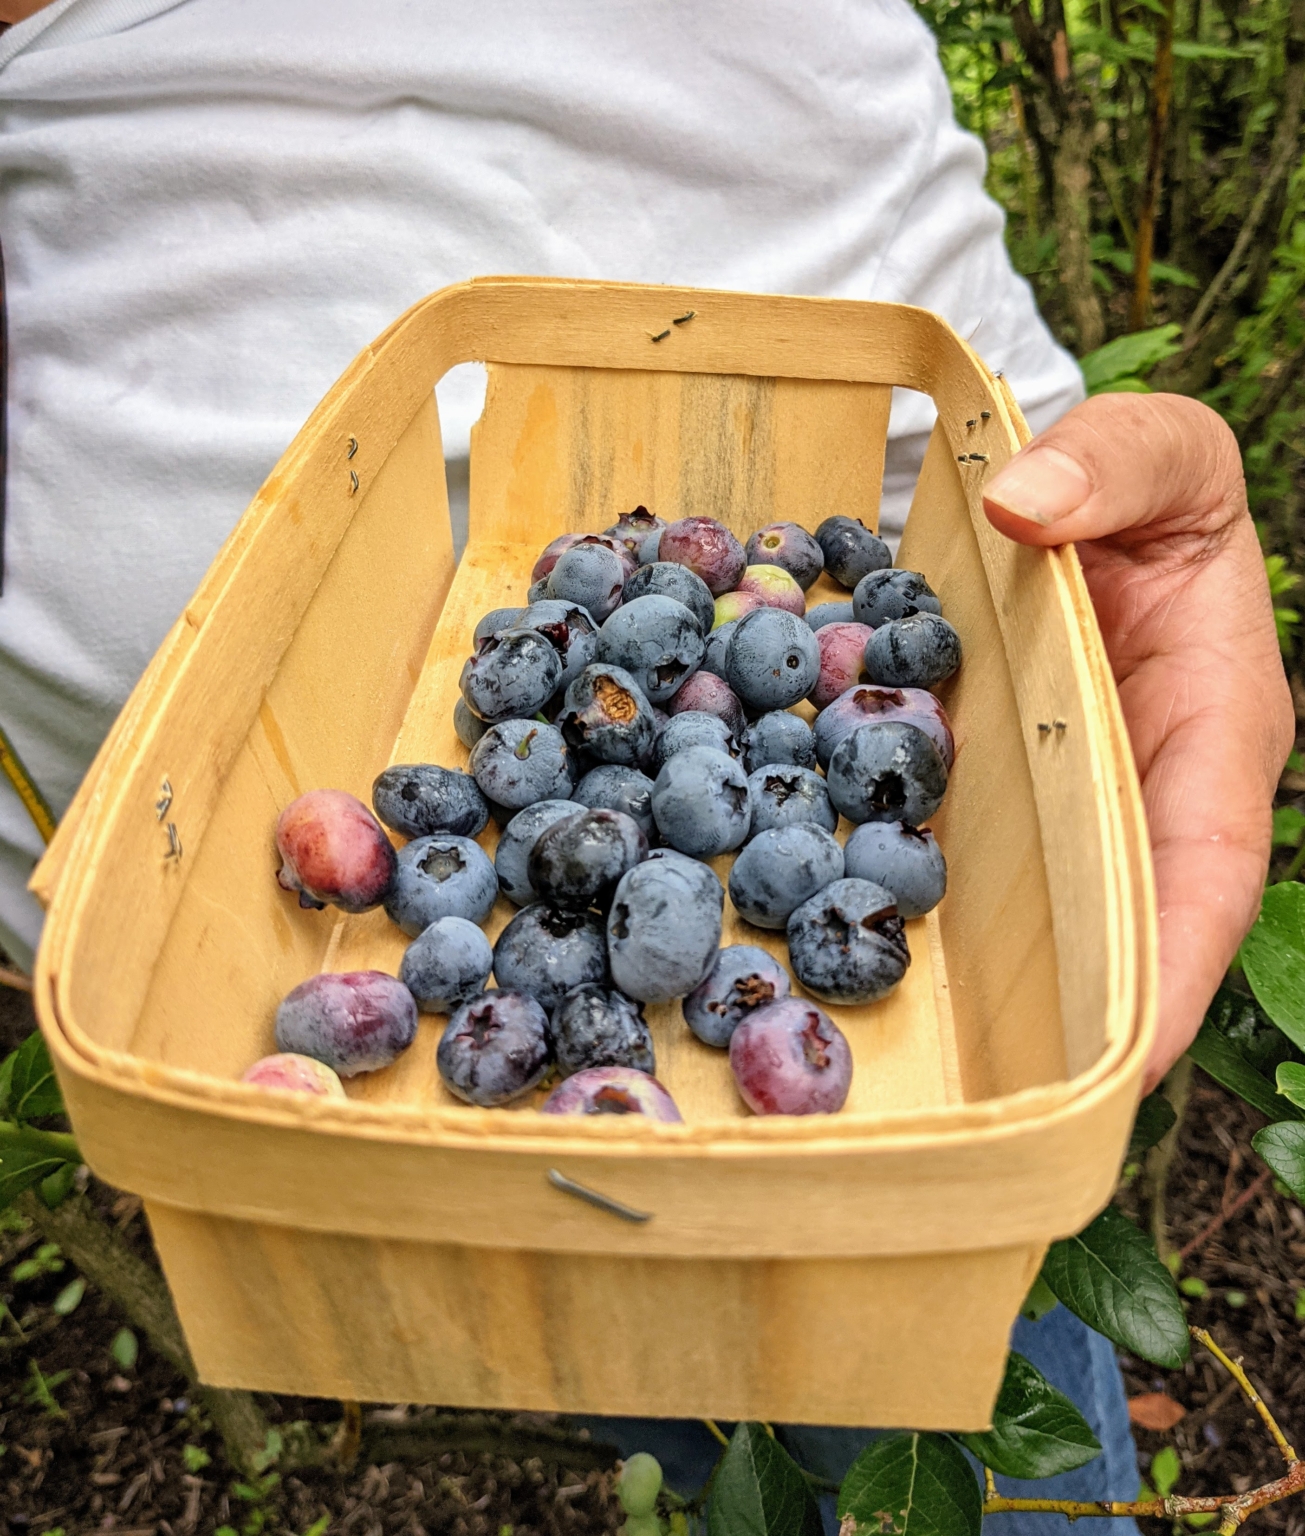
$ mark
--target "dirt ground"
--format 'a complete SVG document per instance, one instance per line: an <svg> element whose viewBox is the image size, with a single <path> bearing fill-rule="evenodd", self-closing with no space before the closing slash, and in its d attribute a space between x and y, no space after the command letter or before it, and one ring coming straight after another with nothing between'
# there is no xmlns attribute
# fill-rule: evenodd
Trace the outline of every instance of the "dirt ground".
<svg viewBox="0 0 1305 1536"><path fill-rule="evenodd" d="M133 1366L113 1350L123 1319L90 1289L69 1315L59 1316L52 1304L76 1277L70 1266L46 1254L36 1234L10 1221L0 1238L0 1470L0 1536L82 1536L111 1530L117 1536L211 1536L225 1526L236 1536L278 1532L367 1536L588 1536L617 1531L621 1522L608 1471L455 1451L372 1466L363 1458L350 1474L319 1471L243 1482L224 1465L219 1443L178 1377L143 1345ZM1170 1244L1179 1250L1199 1239L1183 1262L1182 1276L1202 1294L1189 1298L1191 1320L1208 1328L1245 1366L1291 1437L1305 1438L1305 1323L1305 1210L1275 1190L1249 1146L1259 1117L1197 1072L1167 1183L1165 1218ZM1164 1392L1187 1412L1169 1432L1136 1431L1142 1477L1163 1445L1174 1445L1182 1459L1179 1493L1239 1491L1277 1475L1281 1462L1257 1418L1214 1364L1199 1354L1184 1370L1166 1373L1140 1362L1124 1360L1129 1395ZM103 1211L141 1248L150 1240L136 1199L91 1185ZM264 1403L273 1422L338 1419L338 1404L278 1397ZM0 992L0 1056L31 1026L25 998ZM1305 1500L1255 1515L1253 1524L1305 1536ZM1121 1198L1138 1218L1150 1219L1141 1178ZM371 1420L394 1421L404 1410L380 1405L366 1409ZM1226 1218L1221 1216L1249 1189L1253 1194Z"/></svg>

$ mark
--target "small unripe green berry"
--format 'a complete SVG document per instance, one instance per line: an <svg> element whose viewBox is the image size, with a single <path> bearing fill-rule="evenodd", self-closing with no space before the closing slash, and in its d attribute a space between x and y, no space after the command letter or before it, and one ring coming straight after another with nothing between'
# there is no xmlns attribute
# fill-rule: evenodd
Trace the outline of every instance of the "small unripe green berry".
<svg viewBox="0 0 1305 1536"><path fill-rule="evenodd" d="M617 1494L622 1507L628 1515L635 1517L651 1516L663 1481L662 1469L657 1460L648 1453L638 1452L626 1459L616 1485ZM628 1536L643 1536L642 1529L636 1531L631 1522L627 1522ZM649 1527L650 1536L657 1527Z"/></svg>
<svg viewBox="0 0 1305 1536"><path fill-rule="evenodd" d="M656 1514L650 1513L629 1516L621 1529L621 1536L663 1536L661 1522Z"/></svg>

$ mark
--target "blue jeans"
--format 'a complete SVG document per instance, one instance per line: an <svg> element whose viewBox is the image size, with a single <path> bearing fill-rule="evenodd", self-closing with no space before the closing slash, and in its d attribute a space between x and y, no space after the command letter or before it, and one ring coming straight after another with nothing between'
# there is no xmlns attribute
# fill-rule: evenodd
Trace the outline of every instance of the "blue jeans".
<svg viewBox="0 0 1305 1536"><path fill-rule="evenodd" d="M1140 1482L1121 1375L1111 1345L1060 1305L1035 1324L1019 1318L1012 1333L1012 1347L1027 1358L1058 1388L1074 1401L1100 1440L1103 1454L1080 1469L1044 1480L1031 1481L997 1478L998 1488L1008 1496L1127 1500L1136 1498ZM594 1439L616 1445L625 1456L639 1449L654 1454L663 1466L668 1485L685 1494L703 1487L720 1453L720 1445L700 1421L583 1416L571 1420L578 1427L588 1427ZM870 1428L776 1425L776 1435L804 1468L825 1478L840 1482L859 1453L879 1433ZM985 1521L985 1536L1053 1536L1068 1529L1063 1516L1042 1514L1003 1514ZM1092 1536L1139 1536L1134 1520L1092 1521ZM832 1536L838 1531L833 1494L820 1498L826 1531Z"/></svg>

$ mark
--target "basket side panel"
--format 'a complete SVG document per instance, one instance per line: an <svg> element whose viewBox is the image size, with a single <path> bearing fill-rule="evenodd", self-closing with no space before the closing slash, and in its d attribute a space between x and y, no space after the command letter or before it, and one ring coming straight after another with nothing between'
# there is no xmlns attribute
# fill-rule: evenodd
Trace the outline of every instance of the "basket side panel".
<svg viewBox="0 0 1305 1536"><path fill-rule="evenodd" d="M470 525L472 541L528 542L538 548L564 531L601 529L639 503L668 521L685 516L713 516L744 538L769 521L792 520L811 527L834 511L860 517L870 528L877 525L891 389L884 385L707 374L494 365L490 367L485 411L472 439Z"/></svg>
<svg viewBox="0 0 1305 1536"><path fill-rule="evenodd" d="M1063 1078L1066 1068L1055 944L1040 826L1011 672L989 587L975 576L981 566L967 502L947 439L935 432L924 463L903 540L899 563L926 573L965 644L965 665L939 692L957 729L957 755L944 804L933 824L948 858L948 894L938 910L947 961L962 1079L968 1102Z"/></svg>
<svg viewBox="0 0 1305 1536"><path fill-rule="evenodd" d="M1040 1248L1004 1248L942 1258L760 1262L645 1260L371 1241L231 1222L152 1205L148 1216L201 1378L213 1384L344 1398L495 1408L964 1429L986 1426L1001 1375L1010 1323L1042 1257Z"/></svg>
<svg viewBox="0 0 1305 1536"><path fill-rule="evenodd" d="M301 910L277 887L271 839L250 829L270 829L283 806L308 788L343 787L370 804L370 782L389 753L454 571L438 420L432 395L382 466L314 594L220 792L204 839L183 857L187 878L128 1047L141 1058L231 1077L273 1046L271 1030L274 1007L287 990L324 964L335 915ZM81 1015L100 1025L107 1015L83 1008ZM173 809L184 829L186 807L180 799ZM100 1041L118 1044L106 1027ZM114 1034L130 1021L114 1018Z"/></svg>

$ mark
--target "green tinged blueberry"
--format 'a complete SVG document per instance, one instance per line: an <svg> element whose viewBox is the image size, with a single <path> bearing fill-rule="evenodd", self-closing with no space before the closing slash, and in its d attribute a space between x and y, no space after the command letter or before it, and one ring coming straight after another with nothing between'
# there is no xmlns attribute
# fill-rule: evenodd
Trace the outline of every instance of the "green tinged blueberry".
<svg viewBox="0 0 1305 1536"><path fill-rule="evenodd" d="M792 912L787 925L790 959L795 975L806 989L823 1000L840 1004L859 1004L877 1001L899 984L911 960L903 923L890 892L872 882L846 877L827 886Z"/></svg>
<svg viewBox="0 0 1305 1536"><path fill-rule="evenodd" d="M706 977L682 1002L683 1015L692 1032L707 1045L726 1048L735 1029L750 1012L789 995L791 984L787 972L767 951L752 945L731 945L720 949Z"/></svg>
<svg viewBox="0 0 1305 1536"><path fill-rule="evenodd" d="M941 901L946 889L946 865L944 857L931 831L896 822L871 821L856 827L843 848L847 876L873 882L891 892L903 919L923 916Z"/></svg>
<svg viewBox="0 0 1305 1536"><path fill-rule="evenodd" d="M500 887L504 894L520 908L540 899L529 880L528 857L535 843L544 830L556 822L577 814L578 806L570 800L551 799L538 801L520 810L507 822L497 844L494 861Z"/></svg>
<svg viewBox="0 0 1305 1536"><path fill-rule="evenodd" d="M485 989L493 964L493 952L487 937L476 924L459 917L445 917L436 920L421 932L405 950L398 977L410 991L422 1012L449 1013Z"/></svg>
<svg viewBox="0 0 1305 1536"><path fill-rule="evenodd" d="M552 1063L547 1015L536 999L524 993L491 989L463 1003L450 1018L437 1048L437 1068L449 1092L466 1102L483 1107L499 1106L521 1096L539 1083Z"/></svg>
<svg viewBox="0 0 1305 1536"><path fill-rule="evenodd" d="M653 1512L662 1486L663 1474L661 1466L653 1456L644 1452L638 1452L625 1460L616 1483L616 1492L622 1508L629 1516L646 1516Z"/></svg>
<svg viewBox="0 0 1305 1536"><path fill-rule="evenodd" d="M958 634L948 621L936 614L922 612L886 623L876 630L865 646L864 658L867 672L874 682L894 688L931 688L942 682L957 670L961 662L961 646Z"/></svg>
<svg viewBox="0 0 1305 1536"><path fill-rule="evenodd" d="M837 828L838 814L833 807L823 779L811 769L783 764L768 764L751 773L747 779L751 821L750 837L775 828L807 823L821 826L832 833Z"/></svg>
<svg viewBox="0 0 1305 1536"><path fill-rule="evenodd" d="M814 536L798 524L791 522L778 522L767 525L752 534L744 549L749 565L766 564L778 566L787 571L804 591L814 583L824 569L824 552Z"/></svg>
<svg viewBox="0 0 1305 1536"><path fill-rule="evenodd" d="M830 759L825 785L835 808L853 822L902 821L914 827L929 819L941 806L947 783L947 770L933 740L917 727L897 720L860 726L842 740Z"/></svg>
<svg viewBox="0 0 1305 1536"><path fill-rule="evenodd" d="M822 827L809 823L768 830L757 835L738 853L729 873L729 896L739 915L753 926L773 930L783 930L791 913L816 893L844 875L844 853L833 834Z"/></svg>
<svg viewBox="0 0 1305 1536"><path fill-rule="evenodd" d="M411 839L444 831L473 838L487 825L490 811L473 777L462 771L448 769L432 764L392 765L373 782L372 799L377 816L389 827Z"/></svg>
<svg viewBox="0 0 1305 1536"><path fill-rule="evenodd" d="M679 852L698 858L707 858L738 848L749 835L750 813L747 779L739 765L725 753L708 746L690 746L670 757L657 775L652 796L653 815L662 839ZM662 735L665 739L678 721L690 718L686 715L675 717Z"/></svg>
<svg viewBox="0 0 1305 1536"><path fill-rule="evenodd" d="M675 852L658 850L624 876L617 887L607 919L608 954L613 982L625 995L646 1002L661 1002L686 995L700 982L710 966L719 944L724 892L712 869Z"/></svg>
<svg viewBox="0 0 1305 1536"><path fill-rule="evenodd" d="M602 920L592 913L562 909L542 901L520 910L503 930L494 946L494 973L498 986L532 995L547 1012L555 1008L569 990L586 982L605 983L608 972L606 948Z"/></svg>
<svg viewBox="0 0 1305 1536"><path fill-rule="evenodd" d="M640 1003L615 990L593 983L584 983L570 990L552 1011L552 1030L557 1067L563 1077L596 1067L625 1065L654 1076L656 1070L653 1040Z"/></svg>

